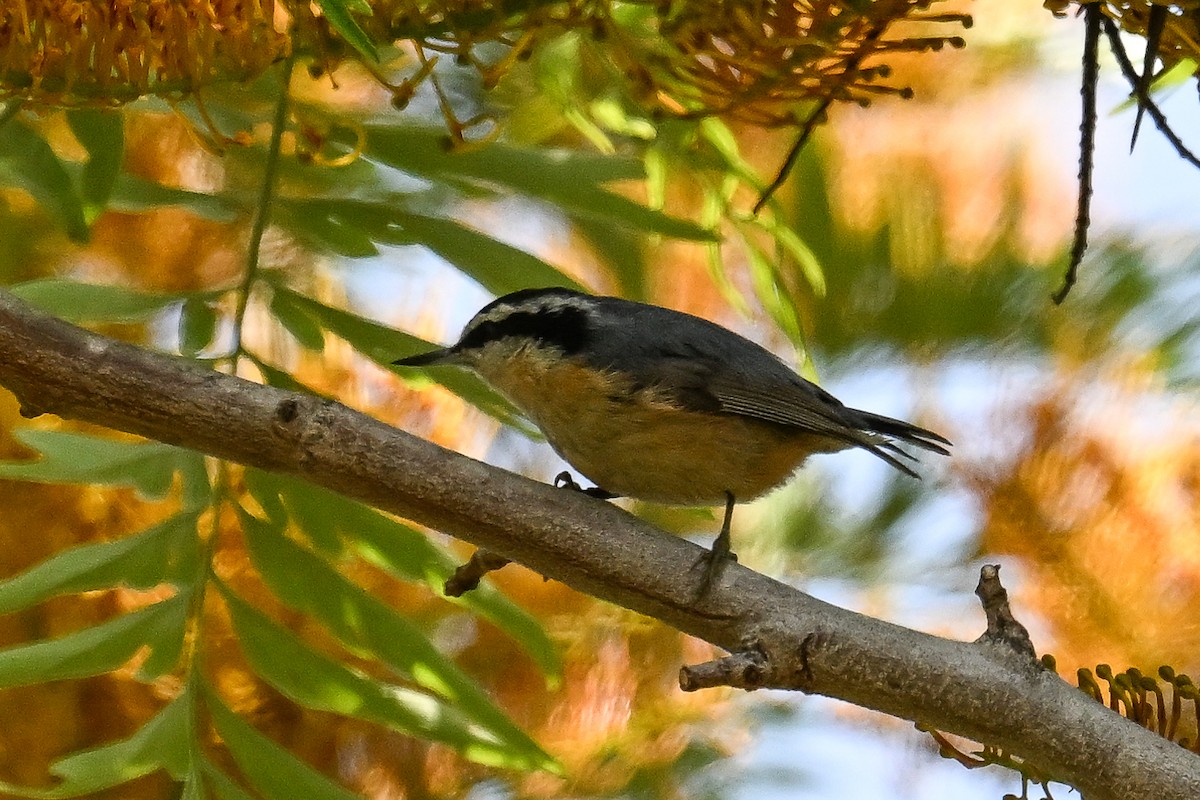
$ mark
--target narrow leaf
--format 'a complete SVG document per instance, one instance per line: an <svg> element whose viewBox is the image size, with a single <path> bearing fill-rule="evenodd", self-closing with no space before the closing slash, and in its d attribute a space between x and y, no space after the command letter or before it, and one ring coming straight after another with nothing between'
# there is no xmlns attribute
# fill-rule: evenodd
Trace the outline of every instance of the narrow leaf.
<svg viewBox="0 0 1200 800"><path fill-rule="evenodd" d="M364 6L369 13L370 5L352 0L316 0L316 4L331 26L341 37L371 62L378 62L378 56L373 42L351 14L347 7L353 5L354 10L362 14Z"/></svg>
<svg viewBox="0 0 1200 800"><path fill-rule="evenodd" d="M48 483L89 483L132 486L148 499L161 499L170 491L175 472L183 473L185 483L194 486L203 482L203 488L192 488L190 501L198 501L207 489L207 479L202 456L195 452L156 442L135 442L106 439L79 433L53 430L19 429L13 432L17 439L42 454L40 459L22 462L0 462L0 478Z"/></svg>
<svg viewBox="0 0 1200 800"><path fill-rule="evenodd" d="M432 645L424 633L407 620L338 573L325 560L287 539L281 525L265 522L243 511L240 516L252 561L272 590L289 606L315 617L349 648L376 657L421 686L455 703L458 710L488 729L511 754L507 765L516 768L551 768L552 760L492 703L482 688Z"/></svg>
<svg viewBox="0 0 1200 800"><path fill-rule="evenodd" d="M423 580L439 593L458 564L420 532L364 507L355 517L355 529L347 534L361 557L398 577ZM562 665L557 649L540 622L492 586L482 585L462 598L455 598L495 624L519 643L538 666L551 686L556 686L561 678Z"/></svg>
<svg viewBox="0 0 1200 800"><path fill-rule="evenodd" d="M83 167L81 179L82 196L92 217L104 208L112 192L121 169L124 151L123 115L115 110L87 108L76 108L67 111L66 118L74 136L87 151L89 157Z"/></svg>
<svg viewBox="0 0 1200 800"><path fill-rule="evenodd" d="M218 321L215 304L207 296L195 295L190 297L184 302L180 315L179 333L181 354L187 357L194 357L209 347L212 343L216 333Z"/></svg>
<svg viewBox="0 0 1200 800"><path fill-rule="evenodd" d="M362 558L399 579L423 582L440 595L445 582L457 567L458 559L437 545L421 532L362 504L296 479L255 470L247 470L245 480L251 494L276 525L285 525L290 519L317 546L329 552L338 552L345 546L353 548ZM490 620L522 646L546 676L550 685L556 685L561 675L561 663L555 646L540 623L492 586L483 585L461 598L446 598L451 602L468 606L474 612ZM327 528L334 525L345 545L326 545Z"/></svg>
<svg viewBox="0 0 1200 800"><path fill-rule="evenodd" d="M101 322L141 322L149 319L171 305L179 302L183 296L178 294L159 294L142 292L126 287L85 283L59 278L46 278L15 285L10 288L13 294L42 310L66 320L78 323Z"/></svg>
<svg viewBox="0 0 1200 800"><path fill-rule="evenodd" d="M86 677L110 672L125 664L144 647L151 647L152 653L142 670L144 677L153 677L175 664L182 649L187 610L187 593L180 593L171 598L89 628L53 639L0 649L0 688Z"/></svg>
<svg viewBox="0 0 1200 800"><path fill-rule="evenodd" d="M639 179L643 177L642 164L636 160L580 154L572 151L525 148L494 144L468 152L447 152L441 143L442 133L432 134L422 129L367 125L367 153L382 161L411 174L444 181L448 175L459 181L473 178L485 185L498 183L534 198L540 198L570 214L616 221L639 230L687 240L712 241L718 237L714 231L650 208L602 187L605 182L622 179Z"/></svg>
<svg viewBox="0 0 1200 800"><path fill-rule="evenodd" d="M389 198L377 201L342 199L282 200L280 204L290 208L288 215L300 221L303 227L311 229L313 221L321 221L316 227L335 226L343 230L354 230L376 242L395 245L422 245L441 256L497 295L532 286L546 287L553 286L582 289L578 282L541 258L499 240L456 220L401 211L398 201Z"/></svg>
<svg viewBox="0 0 1200 800"><path fill-rule="evenodd" d="M86 544L66 550L9 579L0 582L0 613L10 613L58 595L103 589L122 585L137 589L148 589L164 583L171 583L181 588L189 584L196 572L199 561L196 513L181 513L139 533L114 541Z"/></svg>
<svg viewBox="0 0 1200 800"><path fill-rule="evenodd" d="M0 179L5 179L25 189L55 219L71 239L82 242L88 238L88 230L82 201L65 166L42 136L19 119L11 119L4 126L0 126Z"/></svg>
<svg viewBox="0 0 1200 800"><path fill-rule="evenodd" d="M361 800L358 796L332 781L253 728L225 705L210 686L205 686L206 704L213 724L248 783L267 800ZM213 768L205 769L206 777L211 781ZM226 790L230 786L218 781L218 785Z"/></svg>
<svg viewBox="0 0 1200 800"><path fill-rule="evenodd" d="M293 294L277 290L273 294L270 306L271 313L290 334L305 348L317 352L323 351L325 342L323 330L317 319L304 305L293 302Z"/></svg>
<svg viewBox="0 0 1200 800"><path fill-rule="evenodd" d="M190 757L189 743L192 735L192 723L189 711L190 698L186 693L174 700L129 737L100 747L74 753L55 761L49 771L61 781L50 788L23 787L0 782L0 792L25 797L51 800L90 794L129 782L162 769L178 781L188 772Z"/></svg>
<svg viewBox="0 0 1200 800"><path fill-rule="evenodd" d="M490 292L498 296L526 287L565 287L579 290L584 288L563 272L542 259L454 220L414 214L397 214L396 218L404 234L441 256L477 281Z"/></svg>
<svg viewBox="0 0 1200 800"><path fill-rule="evenodd" d="M200 217L219 222L229 222L236 218L240 207L231 196L211 194L170 187L122 172L117 178L107 206L113 210L131 213L167 207L181 207Z"/></svg>
<svg viewBox="0 0 1200 800"><path fill-rule="evenodd" d="M255 796L250 794L218 767L206 758L202 758L201 771L204 784L218 800L258 800ZM196 800L205 800L206 795L202 795Z"/></svg>
<svg viewBox="0 0 1200 800"><path fill-rule="evenodd" d="M364 258L378 255L379 250L369 235L351 220L345 220L312 210L306 202L282 197L276 199L272 211L272 222L285 228L304 243L318 251L327 251L349 258Z"/></svg>
<svg viewBox="0 0 1200 800"><path fill-rule="evenodd" d="M315 651L292 632L281 626L223 587L222 591L236 633L247 660L260 676L287 697L308 708L365 719L408 734L445 743L457 749L466 757L481 763L507 765L513 761L509 752L492 734L468 722L455 710L430 695L376 680Z"/></svg>

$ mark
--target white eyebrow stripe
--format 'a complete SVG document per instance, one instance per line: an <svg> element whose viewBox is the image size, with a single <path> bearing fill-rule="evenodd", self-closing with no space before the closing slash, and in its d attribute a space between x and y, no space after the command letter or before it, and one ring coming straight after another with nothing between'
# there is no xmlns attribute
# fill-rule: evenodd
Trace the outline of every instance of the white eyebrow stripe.
<svg viewBox="0 0 1200 800"><path fill-rule="evenodd" d="M551 313L566 308L581 311L590 317L592 305L587 299L567 296L548 296L512 305L506 304L498 306L490 311L486 315L478 316L471 321L464 330L464 334L483 323L498 322L516 313Z"/></svg>

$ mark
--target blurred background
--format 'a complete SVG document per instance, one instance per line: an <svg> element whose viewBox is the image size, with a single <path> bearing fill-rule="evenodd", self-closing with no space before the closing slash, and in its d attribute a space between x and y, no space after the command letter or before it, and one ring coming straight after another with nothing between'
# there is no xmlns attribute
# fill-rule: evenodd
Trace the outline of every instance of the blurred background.
<svg viewBox="0 0 1200 800"><path fill-rule="evenodd" d="M228 351L236 322L242 375L321 392L453 449L544 481L565 465L475 386L431 384L381 367L420 344L380 326L445 343L498 291L570 282L703 315L763 343L852 406L911 420L955 441L952 459L923 457L914 482L863 452L817 457L786 487L738 511L732 538L741 563L842 606L950 638L973 640L985 627L973 590L981 563L1000 563L1018 616L1067 681L1082 667L1200 669L1200 419L1196 405L1200 178L1147 123L1131 154L1129 89L1103 51L1091 244L1076 289L1060 307L1049 300L1062 279L1075 213L1082 20L1057 19L1034 2L982 0L952 8L974 16L963 47L894 55L889 82L915 93L833 106L763 219L749 217L759 183L776 172L795 135L731 114L701 134L669 118L634 113L580 37L564 33L509 69L493 89L444 58L403 108L358 65L292 76L293 125L283 137L277 203L262 241L262 282L250 290L243 323L226 288L241 282L278 76L206 90L202 106L146 99L123 111L123 175L103 204L82 207L89 237L73 236L60 202L10 161L0 200L0 275L9 284L65 277L168 299L98 321L101 331L216 362ZM793 798L995 798L1020 791L1020 776L999 767L967 771L910 724L833 701L783 693L679 692L677 666L712 656L708 646L511 565L487 579L541 626L556 655L540 660L493 622L363 560L339 563L343 573L417 622L566 770L563 776L471 765L451 749L366 722L298 707L253 673L219 607L205 635L206 669L229 704L294 753L368 797ZM46 786L52 759L135 731L180 685L138 681L133 670L0 691L0 780ZM165 514L132 489L0 481L0 577L11 577L70 545L114 539ZM148 592L121 588L64 596L0 618L0 641L14 646L146 605ZM248 565L236 515L219 515L215 563L226 581L311 642L325 643L318 628L280 604ZM23 118L65 163L87 162L83 123L42 111ZM659 525L707 545L719 519L708 510L629 506ZM445 102L486 129L459 142L465 163L441 149ZM0 455L28 459L14 399L2 397ZM1195 131L1200 113L1191 87L1160 97L1176 130ZM159 772L97 796L169 797L173 785ZM552 147L585 154L564 172L532 156ZM471 550L432 531L433 540L464 559ZM587 210L600 197L623 225ZM725 241L703 242L702 226L717 226ZM656 209L644 220L619 200ZM377 149L354 152L364 129ZM405 50L392 63L412 67L416 56ZM253 140L220 142L220 132Z"/></svg>

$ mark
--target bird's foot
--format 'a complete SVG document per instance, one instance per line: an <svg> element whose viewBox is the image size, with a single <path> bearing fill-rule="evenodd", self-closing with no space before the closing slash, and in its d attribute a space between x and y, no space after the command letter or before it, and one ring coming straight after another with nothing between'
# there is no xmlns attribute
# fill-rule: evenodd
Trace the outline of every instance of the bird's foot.
<svg viewBox="0 0 1200 800"><path fill-rule="evenodd" d="M730 533L732 514L735 502L735 498L732 492L726 491L726 506L722 527L710 551L701 556L693 566L693 570L701 564L705 564L705 571L695 598L695 602L702 600L707 596L728 562L737 562L737 557L731 548L731 537Z"/></svg>
<svg viewBox="0 0 1200 800"><path fill-rule="evenodd" d="M731 550L730 537L726 531L722 531L714 543L711 550L701 555L694 564L692 570L703 566L704 572L695 600L699 601L705 598L719 579L727 563L737 563L738 559L736 554Z"/></svg>
<svg viewBox="0 0 1200 800"><path fill-rule="evenodd" d="M727 542L725 548L719 549L715 544L713 549L704 553L697 559L692 568L694 570L702 567L704 571L694 599L697 602L704 599L719 579L727 563L738 563L737 555L731 551Z"/></svg>
<svg viewBox="0 0 1200 800"><path fill-rule="evenodd" d="M564 470L557 475L554 479L553 484L556 488L564 488L580 492L589 496L604 500L615 498L619 496L604 489L599 487L584 488L573 479L569 472Z"/></svg>

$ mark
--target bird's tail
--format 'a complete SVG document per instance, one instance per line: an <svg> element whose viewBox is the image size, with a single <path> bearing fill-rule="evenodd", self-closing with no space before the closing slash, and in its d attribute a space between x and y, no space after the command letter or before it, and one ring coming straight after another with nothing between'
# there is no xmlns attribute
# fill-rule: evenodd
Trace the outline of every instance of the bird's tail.
<svg viewBox="0 0 1200 800"><path fill-rule="evenodd" d="M913 477L919 477L916 472L897 456L909 460L915 460L914 456L902 448L900 444L909 445L944 455L950 455L948 448L953 444L943 436L915 425L896 419L863 411L852 410L856 429L853 443L867 450L898 469Z"/></svg>

